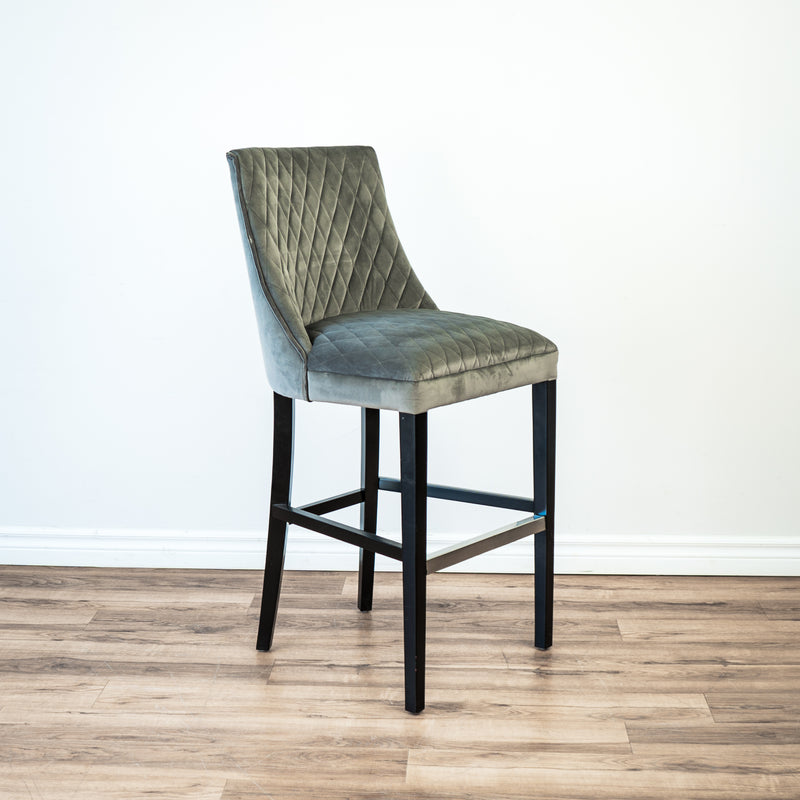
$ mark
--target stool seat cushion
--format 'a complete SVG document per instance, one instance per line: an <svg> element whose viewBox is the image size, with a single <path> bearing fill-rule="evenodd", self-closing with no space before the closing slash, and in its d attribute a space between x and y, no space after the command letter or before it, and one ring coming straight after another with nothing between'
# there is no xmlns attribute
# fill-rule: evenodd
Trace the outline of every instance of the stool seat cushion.
<svg viewBox="0 0 800 800"><path fill-rule="evenodd" d="M308 396L310 400L351 404L418 414L435 407L556 378L558 350L550 340L527 328L483 317L430 309L400 309L350 313L314 322L306 328L312 345L307 360Z"/></svg>

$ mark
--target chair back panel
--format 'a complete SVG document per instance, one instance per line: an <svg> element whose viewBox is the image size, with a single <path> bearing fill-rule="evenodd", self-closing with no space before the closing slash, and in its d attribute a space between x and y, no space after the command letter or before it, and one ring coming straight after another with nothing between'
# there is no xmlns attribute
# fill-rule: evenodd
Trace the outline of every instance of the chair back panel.
<svg viewBox="0 0 800 800"><path fill-rule="evenodd" d="M412 270L399 241L386 202L383 184L374 149L359 146L316 148L251 148L235 150L228 154L246 250L257 276L250 275L255 294L259 283L266 298L254 297L257 307L265 299L278 317L287 345L296 351L304 362L312 344L305 329L309 324L345 313L406 308L437 308ZM265 343L262 325L262 343L268 363L282 347L274 341ZM272 375L280 364L266 365L273 387Z"/></svg>
<svg viewBox="0 0 800 800"><path fill-rule="evenodd" d="M388 209L376 155L371 147L334 147L326 148L254 148L232 151L239 158L242 187L261 267L268 273L269 283L280 287L279 299L294 305L290 312L298 314L304 326L345 313L385 309L435 307L412 270L399 241Z"/></svg>

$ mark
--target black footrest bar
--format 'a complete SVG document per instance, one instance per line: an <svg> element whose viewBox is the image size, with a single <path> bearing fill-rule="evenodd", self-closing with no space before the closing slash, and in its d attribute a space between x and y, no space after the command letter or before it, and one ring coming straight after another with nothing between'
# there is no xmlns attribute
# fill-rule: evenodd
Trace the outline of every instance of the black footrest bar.
<svg viewBox="0 0 800 800"><path fill-rule="evenodd" d="M274 515L282 520L331 537L396 560L402 560L402 548L400 544L389 539L359 529L326 519L316 514L283 504L274 504L272 508Z"/></svg>
<svg viewBox="0 0 800 800"><path fill-rule="evenodd" d="M534 511L534 501L528 498L440 485L428 484L427 489L427 497L442 499L460 502L532 512ZM401 484L400 480L380 477L379 482L379 489L396 492L401 492Z"/></svg>
<svg viewBox="0 0 800 800"><path fill-rule="evenodd" d="M427 559L427 573L430 574L506 544L519 540L533 534L544 532L546 524L546 518L541 516L531 516L491 532L441 550Z"/></svg>

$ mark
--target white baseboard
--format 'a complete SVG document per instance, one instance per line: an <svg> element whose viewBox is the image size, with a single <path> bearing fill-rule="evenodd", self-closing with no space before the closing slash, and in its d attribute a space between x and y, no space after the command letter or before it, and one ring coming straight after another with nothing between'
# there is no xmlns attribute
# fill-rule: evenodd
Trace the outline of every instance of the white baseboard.
<svg viewBox="0 0 800 800"><path fill-rule="evenodd" d="M92 566L114 567L263 569L266 533L259 531L114 530L5 528L0 528L0 563L11 565ZM800 537L781 537L745 539L725 536L676 534L664 538L645 535L612 536L561 535L557 538L555 571L563 574L760 575L800 576ZM357 549L320 535L294 528L290 530L285 568L299 570L356 570ZM533 572L532 541L527 539L479 556L448 570L461 572L522 573ZM454 544L459 536L430 534L429 552ZM383 570L399 569L398 563L378 556L377 568Z"/></svg>

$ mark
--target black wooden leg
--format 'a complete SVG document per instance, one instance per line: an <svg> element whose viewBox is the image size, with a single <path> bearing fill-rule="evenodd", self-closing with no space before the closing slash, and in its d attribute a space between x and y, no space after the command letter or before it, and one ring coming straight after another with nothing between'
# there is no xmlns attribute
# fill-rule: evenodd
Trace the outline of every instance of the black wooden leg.
<svg viewBox="0 0 800 800"><path fill-rule="evenodd" d="M533 414L534 488L534 513L546 515L546 530L534 537L535 558L535 646L540 649L547 649L552 645L553 627L554 547L555 467L556 399L556 380L537 384L532 387Z"/></svg>
<svg viewBox="0 0 800 800"><path fill-rule="evenodd" d="M427 464L427 414L412 414L400 413L401 500L403 571L404 655L405 663L405 707L408 712L417 713L424 709L426 594L426 538Z"/></svg>
<svg viewBox="0 0 800 800"><path fill-rule="evenodd" d="M377 528L378 481L379 467L379 437L380 413L378 409L362 408L361 439L361 487L366 495L361 507L361 530L375 533ZM372 610L374 577L375 552L360 548L358 596L358 608L363 612Z"/></svg>
<svg viewBox="0 0 800 800"><path fill-rule="evenodd" d="M294 429L294 400L275 393L274 399L273 448L272 480L266 560L257 643L257 649L266 651L271 648L277 612L285 554L287 524L274 516L273 509L274 504L286 504L290 502Z"/></svg>

